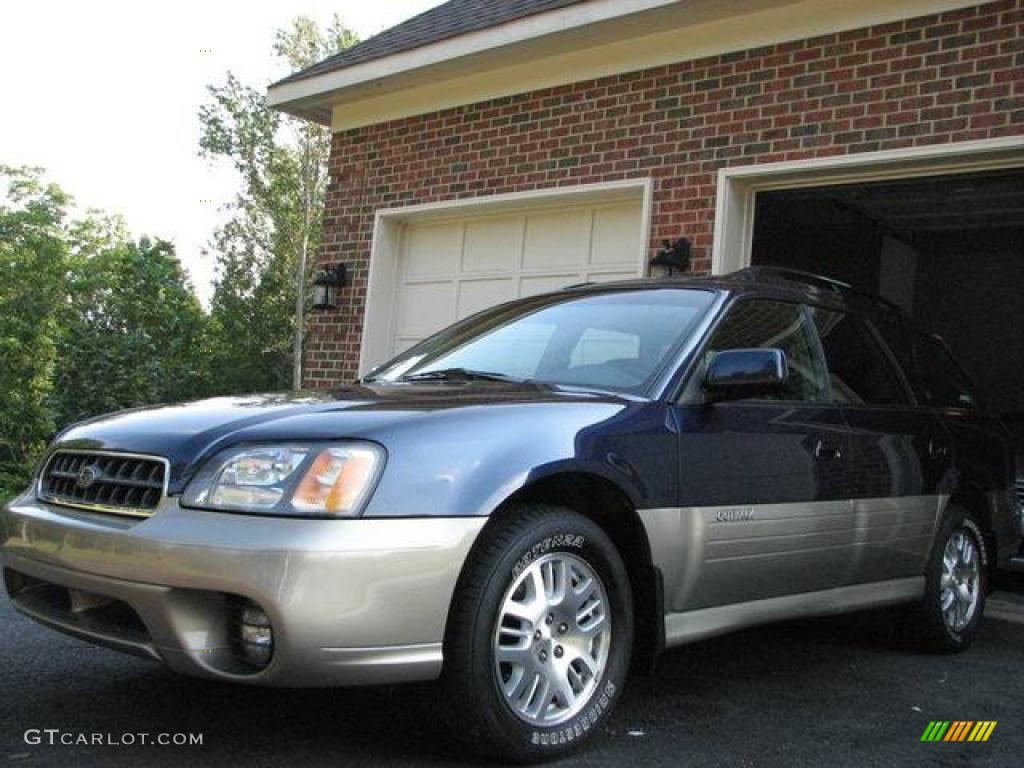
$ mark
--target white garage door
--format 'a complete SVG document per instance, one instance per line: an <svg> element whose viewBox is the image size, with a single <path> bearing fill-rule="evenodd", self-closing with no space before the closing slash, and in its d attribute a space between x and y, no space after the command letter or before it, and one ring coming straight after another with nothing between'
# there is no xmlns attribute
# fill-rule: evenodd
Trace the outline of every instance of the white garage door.
<svg viewBox="0 0 1024 768"><path fill-rule="evenodd" d="M638 277L641 273L641 201L631 201L504 215L494 215L406 225L399 248L397 294L391 320L389 357L403 351L429 335L473 313L508 300L555 290L577 283L610 281Z"/></svg>

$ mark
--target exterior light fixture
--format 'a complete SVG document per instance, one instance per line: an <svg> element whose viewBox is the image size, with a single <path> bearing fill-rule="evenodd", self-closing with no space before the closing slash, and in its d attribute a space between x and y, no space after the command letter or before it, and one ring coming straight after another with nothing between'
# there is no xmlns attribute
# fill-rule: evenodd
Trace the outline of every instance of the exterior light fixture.
<svg viewBox="0 0 1024 768"><path fill-rule="evenodd" d="M650 261L649 265L653 275L662 276L671 276L677 272L684 273L689 270L691 259L691 242L685 238L681 238L674 241L664 240L662 248L656 257Z"/></svg>
<svg viewBox="0 0 1024 768"><path fill-rule="evenodd" d="M334 309L338 307L338 290L346 285L347 279L347 267L343 264L324 266L315 279L313 286L313 308L317 310Z"/></svg>

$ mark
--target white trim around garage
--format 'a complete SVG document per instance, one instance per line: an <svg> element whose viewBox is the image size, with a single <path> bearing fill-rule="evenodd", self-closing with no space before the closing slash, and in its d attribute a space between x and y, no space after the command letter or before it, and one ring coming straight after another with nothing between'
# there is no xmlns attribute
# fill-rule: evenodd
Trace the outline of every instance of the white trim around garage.
<svg viewBox="0 0 1024 768"><path fill-rule="evenodd" d="M598 205L632 200L641 202L641 226L636 239L637 277L646 273L650 242L653 199L653 181L649 178L638 179L484 196L380 210L376 213L371 253L360 358L360 374L366 374L374 360L379 361L389 344L399 282L398 270L403 230L410 224L501 214L511 214L580 205Z"/></svg>
<svg viewBox="0 0 1024 768"><path fill-rule="evenodd" d="M712 274L726 274L751 265L757 192L762 191L865 183L899 179L1024 167L1024 136L937 145L796 161L726 168L719 170L712 258Z"/></svg>

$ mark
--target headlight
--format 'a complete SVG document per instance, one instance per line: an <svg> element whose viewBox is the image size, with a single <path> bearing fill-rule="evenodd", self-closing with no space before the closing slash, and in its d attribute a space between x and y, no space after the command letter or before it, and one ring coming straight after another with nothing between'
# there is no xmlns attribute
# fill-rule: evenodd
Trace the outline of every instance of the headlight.
<svg viewBox="0 0 1024 768"><path fill-rule="evenodd" d="M206 462L187 487L182 498L182 506L216 510L256 514L317 517L352 517L360 514L378 479L384 463L384 449L371 443L297 444L283 444L238 446L222 452Z"/></svg>

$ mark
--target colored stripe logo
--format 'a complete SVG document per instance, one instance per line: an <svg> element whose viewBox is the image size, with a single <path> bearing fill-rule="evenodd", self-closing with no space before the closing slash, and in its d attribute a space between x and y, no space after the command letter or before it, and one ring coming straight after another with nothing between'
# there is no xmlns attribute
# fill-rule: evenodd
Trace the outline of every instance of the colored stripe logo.
<svg viewBox="0 0 1024 768"><path fill-rule="evenodd" d="M988 741L996 726L998 721L933 721L928 724L921 738L921 742L936 742L940 741L953 742L983 742Z"/></svg>

